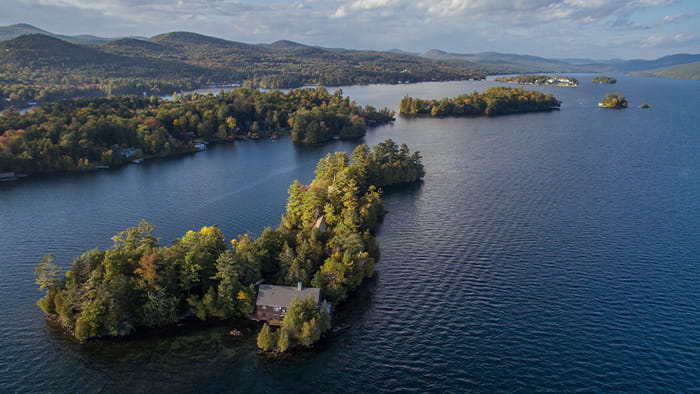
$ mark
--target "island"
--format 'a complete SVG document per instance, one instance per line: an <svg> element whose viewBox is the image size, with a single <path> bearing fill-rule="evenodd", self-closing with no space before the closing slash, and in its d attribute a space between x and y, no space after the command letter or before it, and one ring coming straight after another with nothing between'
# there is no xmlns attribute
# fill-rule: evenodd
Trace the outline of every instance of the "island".
<svg viewBox="0 0 700 394"><path fill-rule="evenodd" d="M114 236L112 246L106 250L94 249L77 256L68 270L64 272L57 266L54 255L46 255L35 271L36 281L45 294L37 303L47 315L81 342L93 338L126 336L143 327L161 327L187 319L222 320L238 317L249 317L265 321L258 342L263 349L281 352L297 347L311 346L330 326L330 311L349 297L365 279L371 277L380 254L378 243L373 231L385 213L381 198L382 189L401 184L418 182L425 175L420 154L387 139L372 149L361 144L349 155L342 152L330 153L318 162L315 179L306 186L296 180L290 187L286 210L277 229L266 228L257 239L246 233L227 243L219 227L211 226L188 232L168 246L161 246L153 233L154 226L145 221ZM271 309L268 317L255 307L276 302L273 297L261 295L260 290L270 290L271 285L286 288L287 293L297 291L301 295L283 311ZM313 298L317 290L304 292L307 288L318 290L322 297Z"/></svg>
<svg viewBox="0 0 700 394"><path fill-rule="evenodd" d="M611 93L606 95L602 102L599 102L598 105L599 107L609 109L620 109L627 108L628 104L626 98L618 93Z"/></svg>
<svg viewBox="0 0 700 394"><path fill-rule="evenodd" d="M571 77L557 76L553 77L544 75L519 75L517 76L508 76L495 78L494 80L498 82L503 82L532 85L555 86L575 87L579 85L578 79Z"/></svg>
<svg viewBox="0 0 700 394"><path fill-rule="evenodd" d="M394 112L385 109L356 105L338 89L332 94L322 87L291 90L287 92L241 88L218 94L200 94L174 95L171 100L155 97L127 96L71 99L49 104L25 114L9 110L0 119L0 173L34 174L61 171L82 171L123 164L148 158L174 155L204 150L208 142L231 141L235 138L256 139L290 133L293 141L303 144L316 144L336 139L356 139L365 135L367 126L387 123L394 120Z"/></svg>
<svg viewBox="0 0 700 394"><path fill-rule="evenodd" d="M463 94L453 98L431 99L422 99L405 96L399 103L400 114L410 116L429 116L433 117L452 116L492 116L516 113L550 111L559 108L561 103L553 95L520 88L498 87L490 87L482 93L474 92L470 94Z"/></svg>
<svg viewBox="0 0 700 394"><path fill-rule="evenodd" d="M616 82L616 78L611 77L607 76L597 76L592 79L592 83L605 84L615 84Z"/></svg>

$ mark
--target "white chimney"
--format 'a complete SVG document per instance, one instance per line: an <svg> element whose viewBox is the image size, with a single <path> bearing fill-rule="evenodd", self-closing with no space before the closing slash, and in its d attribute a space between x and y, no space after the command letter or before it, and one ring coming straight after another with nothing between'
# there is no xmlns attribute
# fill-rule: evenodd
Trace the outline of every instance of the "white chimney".
<svg viewBox="0 0 700 394"><path fill-rule="evenodd" d="M300 293L302 290L303 285L301 281L300 280L297 284L297 289Z"/></svg>

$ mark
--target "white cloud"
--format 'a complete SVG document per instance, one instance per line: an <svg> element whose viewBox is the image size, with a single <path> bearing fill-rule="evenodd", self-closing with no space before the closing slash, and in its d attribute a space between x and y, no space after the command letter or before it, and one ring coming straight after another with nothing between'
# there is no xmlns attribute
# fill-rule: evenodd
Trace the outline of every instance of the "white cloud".
<svg viewBox="0 0 700 394"><path fill-rule="evenodd" d="M540 55L603 57L602 48L630 41L629 51L643 43L652 49L657 41L681 43L680 38L668 41L674 34L689 35L694 33L692 26L700 9L697 5L684 9L681 3L694 0L8 0L3 6L3 15L32 15L32 18L17 20L15 16L6 24L37 21L36 26L49 29L63 33L86 33L120 35L151 35L168 31L185 30L245 42L270 42L281 39L288 39L314 45L371 49L400 48L413 51L423 51L436 47L458 52L507 51ZM0 22L9 18L0 14ZM618 37L613 43L611 36Z"/></svg>
<svg viewBox="0 0 700 394"><path fill-rule="evenodd" d="M671 23L677 21L677 20L689 17L695 16L699 13L692 11L688 11L673 15L668 15L662 18L662 23Z"/></svg>
<svg viewBox="0 0 700 394"><path fill-rule="evenodd" d="M332 18L343 18L349 15L348 14L348 13L345 7L346 6L339 6L334 13L329 16Z"/></svg>
<svg viewBox="0 0 700 394"><path fill-rule="evenodd" d="M693 41L697 41L699 37L695 34L675 33L677 34L663 35L658 34L651 35L647 37L641 42L640 46L644 48L651 47L667 45L675 45Z"/></svg>

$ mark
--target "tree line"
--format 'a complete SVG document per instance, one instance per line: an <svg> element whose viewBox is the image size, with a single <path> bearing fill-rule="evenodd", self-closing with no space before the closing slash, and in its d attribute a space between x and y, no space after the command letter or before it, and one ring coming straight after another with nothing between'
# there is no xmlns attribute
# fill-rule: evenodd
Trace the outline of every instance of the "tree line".
<svg viewBox="0 0 700 394"><path fill-rule="evenodd" d="M544 94L537 91L506 87L491 87L482 93L462 94L453 98L431 99L422 99L405 96L399 103L400 114L412 116L421 116L425 115L433 117L452 116L479 116L483 115L490 116L527 112L547 111L559 108L561 103L551 94Z"/></svg>
<svg viewBox="0 0 700 394"><path fill-rule="evenodd" d="M248 234L240 235L228 244L216 225L188 232L169 246L161 246L153 233L153 226L145 221L114 236L113 246L106 250L94 249L79 255L65 273L58 267L52 255L46 255L35 271L37 285L47 294L37 302L43 311L81 340L97 337L129 335L139 327L159 327L190 317L206 320L250 315L254 311L256 295L254 284L260 279L281 285L294 285L299 282L321 288L325 298L336 305L343 300L368 277L372 276L380 251L372 230L384 215L380 188L420 180L425 173L419 154L388 140L371 149L365 145L358 146L349 157L346 153L327 154L317 165L315 178L308 186L296 181L290 186L286 211L277 229L267 228L255 239ZM309 346L330 326L315 304L313 309L303 301L289 310L282 327L269 349L284 350L280 344ZM316 225L320 217L328 225L324 228Z"/></svg>
<svg viewBox="0 0 700 394"><path fill-rule="evenodd" d="M286 93L275 91L264 92L254 89L242 88L216 95L204 94L175 95L171 101L155 97L127 96L65 100L49 104L23 115L15 111L7 111L0 119L0 172L33 173L92 169L97 165L119 165L135 158L163 156L195 151L195 141L214 141L229 140L236 136L267 134L274 132L289 132L295 142L312 144L324 142L336 137L343 139L359 138L365 135L367 124L387 123L395 119L392 111L357 105L338 89L333 95L322 87L290 90Z"/></svg>

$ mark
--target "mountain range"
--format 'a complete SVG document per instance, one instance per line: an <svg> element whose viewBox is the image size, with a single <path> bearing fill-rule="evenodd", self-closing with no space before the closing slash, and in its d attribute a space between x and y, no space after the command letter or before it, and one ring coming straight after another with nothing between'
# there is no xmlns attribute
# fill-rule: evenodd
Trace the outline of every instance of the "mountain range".
<svg viewBox="0 0 700 394"><path fill-rule="evenodd" d="M136 37L107 38L89 35L70 36L54 34L27 24L0 27L0 97L4 97L0 107L24 101L45 101L84 95L143 93L160 95L210 85L237 83L263 88L288 88L314 84L329 86L375 83L402 83L467 79L480 79L490 74L593 72L598 73L633 73L637 75L692 79L700 79L700 54L676 54L653 60L614 60L602 61L549 59L535 56L489 52L470 54L449 53L435 48L421 55L395 49L388 51L370 51L312 46L286 40L261 44L242 43L189 32L164 33L150 38Z"/></svg>
<svg viewBox="0 0 700 394"><path fill-rule="evenodd" d="M29 24L22 23L6 26L0 26L0 41L4 41L11 40L24 35L41 34L60 39L74 44L83 45L96 45L115 40L115 38L108 38L91 35L81 35L71 36L52 33L31 25Z"/></svg>
<svg viewBox="0 0 700 394"><path fill-rule="evenodd" d="M222 60L226 52L242 55L246 58L270 52L294 52L299 56L316 56L327 57L331 54L342 56L371 52L379 56L404 58L416 57L440 61L445 65L493 74L518 73L538 73L587 72L610 73L638 73L645 75L665 76L675 78L697 79L700 54L675 54L652 60L633 60L549 59L535 56L492 52L485 52L472 54L450 53L435 48L421 54L394 49L384 52L321 48L284 40L268 44L248 44L184 32L165 33L148 39L142 37L120 38L108 38L91 35L82 35L70 36L52 33L34 26L22 23L8 26L0 26L0 42L12 40L25 35L40 34L55 38L76 45L97 47L100 51L122 56L156 58L194 63L209 60ZM203 45L212 53L190 57L192 46ZM233 68L218 64L224 68Z"/></svg>

